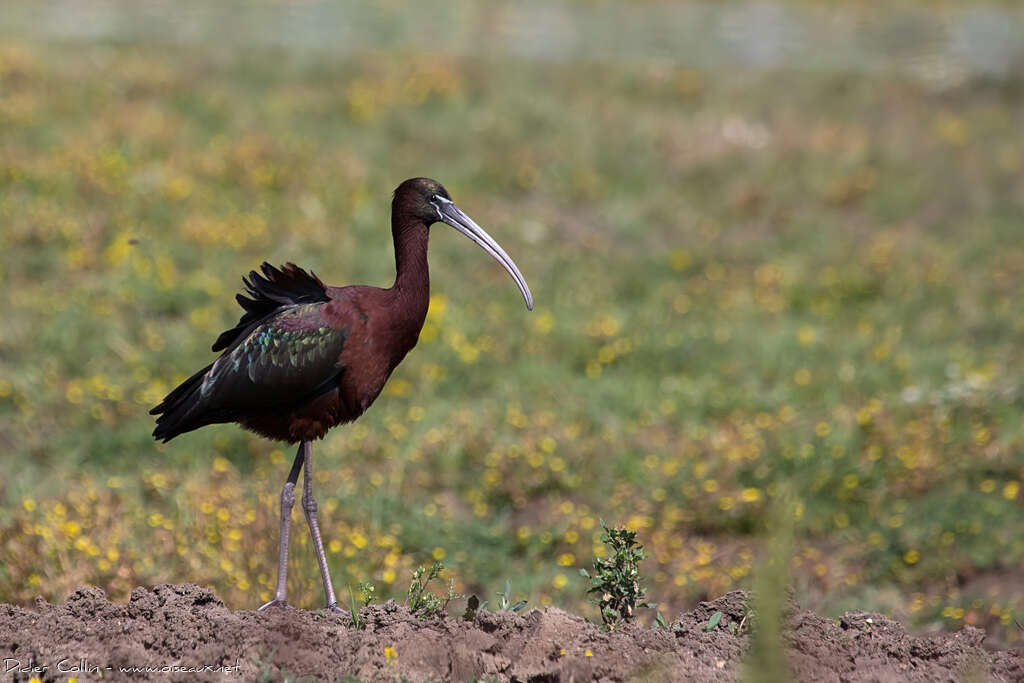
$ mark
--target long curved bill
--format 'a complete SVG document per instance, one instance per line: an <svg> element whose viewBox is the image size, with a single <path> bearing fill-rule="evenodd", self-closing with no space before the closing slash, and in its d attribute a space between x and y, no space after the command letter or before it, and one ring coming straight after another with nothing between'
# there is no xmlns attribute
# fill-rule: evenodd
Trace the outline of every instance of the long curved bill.
<svg viewBox="0 0 1024 683"><path fill-rule="evenodd" d="M437 211L440 220L454 228L480 246L504 267L514 279L524 298L528 309L533 310L533 298L525 279L512 259L494 239L451 201L443 197L435 195L431 203Z"/></svg>

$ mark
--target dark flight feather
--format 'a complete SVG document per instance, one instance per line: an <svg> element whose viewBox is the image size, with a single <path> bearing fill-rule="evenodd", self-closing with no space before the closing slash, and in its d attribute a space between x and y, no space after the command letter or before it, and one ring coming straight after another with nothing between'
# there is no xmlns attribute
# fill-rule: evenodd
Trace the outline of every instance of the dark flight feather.
<svg viewBox="0 0 1024 683"><path fill-rule="evenodd" d="M159 416L156 421L156 427L153 433L154 438L165 442L181 433L192 430L210 423L199 423L188 420L190 415L197 404L194 399L198 393L200 384L208 371L213 367L212 363L194 374L169 393L157 406L150 410L150 414Z"/></svg>

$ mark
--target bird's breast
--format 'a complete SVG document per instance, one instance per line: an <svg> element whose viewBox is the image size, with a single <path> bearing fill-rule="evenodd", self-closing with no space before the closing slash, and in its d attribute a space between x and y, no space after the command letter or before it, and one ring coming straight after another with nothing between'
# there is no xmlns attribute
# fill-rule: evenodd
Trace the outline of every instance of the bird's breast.
<svg viewBox="0 0 1024 683"><path fill-rule="evenodd" d="M425 306L413 306L394 291L362 286L354 286L330 291L332 301L326 306L326 315L330 318L344 319L348 325L348 334L337 364L342 370L338 386L337 417L338 423L348 422L357 418L376 400L394 369L415 345L425 317Z"/></svg>
<svg viewBox="0 0 1024 683"><path fill-rule="evenodd" d="M350 336L341 355L340 364L344 369L340 382L341 407L345 413L341 418L346 421L354 419L363 413L371 405L381 392L392 372L407 352L402 352L391 344L389 339L376 333L367 326L362 329L360 334Z"/></svg>

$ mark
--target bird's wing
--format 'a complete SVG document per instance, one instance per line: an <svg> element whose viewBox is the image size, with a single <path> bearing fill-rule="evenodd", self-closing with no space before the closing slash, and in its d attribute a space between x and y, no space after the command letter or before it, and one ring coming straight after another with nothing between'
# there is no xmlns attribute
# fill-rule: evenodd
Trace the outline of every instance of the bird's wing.
<svg viewBox="0 0 1024 683"><path fill-rule="evenodd" d="M230 411L288 406L307 400L335 386L344 369L338 361L348 333L348 326L326 318L323 303L287 305L242 333L215 362L203 378L199 390L202 402L213 409Z"/></svg>
<svg viewBox="0 0 1024 683"><path fill-rule="evenodd" d="M237 295L236 299L245 312L235 327L222 333L213 345L212 351L221 351L229 348L247 335L257 323L262 323L288 306L330 301L326 287L314 273L306 271L292 263L287 263L279 269L265 262L261 266L262 275L253 269L243 281L248 297L241 294Z"/></svg>

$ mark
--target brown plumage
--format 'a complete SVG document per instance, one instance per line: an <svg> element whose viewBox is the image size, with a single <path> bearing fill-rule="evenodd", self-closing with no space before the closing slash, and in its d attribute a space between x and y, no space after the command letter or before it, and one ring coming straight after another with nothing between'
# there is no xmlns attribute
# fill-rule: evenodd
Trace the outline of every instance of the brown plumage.
<svg viewBox="0 0 1024 683"><path fill-rule="evenodd" d="M279 270L266 263L243 280L248 296L236 296L245 312L236 326L220 335L212 347L222 355L174 389L151 413L158 416L154 437L164 441L209 424L233 422L273 440L301 444L281 497L282 532L277 596L267 605L285 605L285 581L290 513L294 498L293 488L302 467L306 467L304 504L327 593L328 608L337 609L319 534L311 485L311 442L324 436L330 428L356 419L374 402L392 372L416 343L427 312L429 297L429 275L426 256L430 224L443 220L481 246L505 267L518 284L529 309L533 300L522 274L501 247L453 203L444 187L429 178L413 178L400 184L392 201L392 232L395 246L396 278L393 287L385 289L367 286L332 287L290 262Z"/></svg>

